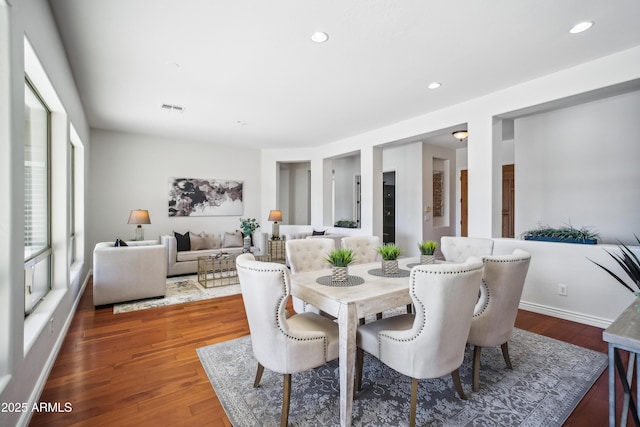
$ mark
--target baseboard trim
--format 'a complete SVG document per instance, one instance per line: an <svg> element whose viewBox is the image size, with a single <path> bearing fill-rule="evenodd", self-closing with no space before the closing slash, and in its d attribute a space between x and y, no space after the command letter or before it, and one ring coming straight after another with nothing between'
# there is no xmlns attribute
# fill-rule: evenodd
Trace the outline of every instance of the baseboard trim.
<svg viewBox="0 0 640 427"><path fill-rule="evenodd" d="M611 319L606 319L594 316L587 315L570 311L528 302L520 301L519 308L524 310L546 315L584 324L605 329L614 321Z"/></svg>

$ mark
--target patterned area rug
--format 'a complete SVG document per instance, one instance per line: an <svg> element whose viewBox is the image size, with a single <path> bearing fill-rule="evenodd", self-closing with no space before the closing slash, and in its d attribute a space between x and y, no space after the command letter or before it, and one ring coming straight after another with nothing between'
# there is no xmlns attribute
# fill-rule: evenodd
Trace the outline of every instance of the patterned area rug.
<svg viewBox="0 0 640 427"><path fill-rule="evenodd" d="M121 303L113 304L113 310L114 314L165 306L220 297L242 293L238 284L208 288L202 287L197 280L197 275L191 275L189 276L184 276L168 278L167 283L166 293L164 298L153 298Z"/></svg>
<svg viewBox="0 0 640 427"><path fill-rule="evenodd" d="M516 329L509 346L513 370L507 370L499 348L483 348L480 391L471 392L471 369L472 351L468 348L460 373L468 401L460 400L454 390L450 375L437 379L420 381L417 422L421 426L561 426L607 365L607 355L522 330ZM279 424L282 395L282 376L265 369L260 388L252 388L257 364L252 354L250 336L196 349L198 354L213 387L234 427L257 426L275 426ZM358 393L353 405L353 426L408 426L411 382L409 378L399 374L366 353L362 392ZM338 362L334 361L322 367L292 376L292 393L289 426L339 426Z"/></svg>

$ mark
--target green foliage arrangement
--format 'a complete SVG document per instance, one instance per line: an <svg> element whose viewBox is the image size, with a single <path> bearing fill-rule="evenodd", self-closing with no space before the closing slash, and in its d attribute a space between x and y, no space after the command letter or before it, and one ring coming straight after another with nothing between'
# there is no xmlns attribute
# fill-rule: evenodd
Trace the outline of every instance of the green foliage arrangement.
<svg viewBox="0 0 640 427"><path fill-rule="evenodd" d="M615 273L608 268L592 260L590 260L608 273L626 288L632 292L637 296L640 297L640 263L638 257L624 244L621 243L617 246L622 250L620 254L610 252L606 251L616 262L621 268L624 271L625 275L620 275ZM630 286L624 278L626 274L626 276L634 283ZM637 235L633 234L639 244L640 246L640 240Z"/></svg>
<svg viewBox="0 0 640 427"><path fill-rule="evenodd" d="M434 255L435 252L439 246L437 242L432 240L428 240L430 241L425 241L418 243L418 247L421 254L424 255Z"/></svg>
<svg viewBox="0 0 640 427"><path fill-rule="evenodd" d="M342 219L337 221L334 225L335 227L348 228L358 228L357 221Z"/></svg>
<svg viewBox="0 0 640 427"><path fill-rule="evenodd" d="M240 226L242 230L243 236L250 236L256 229L260 228L260 225L255 218L240 218L241 226Z"/></svg>
<svg viewBox="0 0 640 427"><path fill-rule="evenodd" d="M350 249L339 248L341 249L335 249L329 253L327 258L325 260L335 267L346 267L353 262L353 251Z"/></svg>
<svg viewBox="0 0 640 427"><path fill-rule="evenodd" d="M378 253L380 254L383 259L388 261L391 260L395 260L401 255L401 248L394 243L387 243L377 248Z"/></svg>
<svg viewBox="0 0 640 427"><path fill-rule="evenodd" d="M579 229L575 228L571 225L561 227L557 228L546 226L541 226L536 229L526 231L522 234L524 239L535 238L553 238L562 241L582 241L582 242L590 240L599 241L599 234L591 229L590 227L583 227Z"/></svg>

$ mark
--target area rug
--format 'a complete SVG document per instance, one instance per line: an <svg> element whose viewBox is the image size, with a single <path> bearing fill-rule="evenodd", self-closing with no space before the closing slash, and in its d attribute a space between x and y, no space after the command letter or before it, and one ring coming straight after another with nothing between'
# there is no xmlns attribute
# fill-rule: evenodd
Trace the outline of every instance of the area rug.
<svg viewBox="0 0 640 427"><path fill-rule="evenodd" d="M196 275L169 278L167 280L167 285L165 297L161 298L153 298L114 304L113 309L114 314L165 306L220 297L242 293L239 284L221 286L210 288L205 288L198 283Z"/></svg>
<svg viewBox="0 0 640 427"><path fill-rule="evenodd" d="M522 330L515 329L509 348L514 370L507 370L499 348L483 348L479 392L471 392L471 369L472 351L468 348L460 373L468 401L460 400L454 390L450 375L437 379L420 381L417 417L417 426L561 426L607 365L607 355ZM213 387L232 425L238 427L279 425L282 397L282 376L265 369L260 387L252 388L257 364L252 354L250 336L196 349L197 353ZM409 378L399 374L369 355L365 354L363 388L353 403L353 426L408 426L411 383ZM338 361L333 361L325 366L292 376L292 390L289 426L339 426L339 396Z"/></svg>

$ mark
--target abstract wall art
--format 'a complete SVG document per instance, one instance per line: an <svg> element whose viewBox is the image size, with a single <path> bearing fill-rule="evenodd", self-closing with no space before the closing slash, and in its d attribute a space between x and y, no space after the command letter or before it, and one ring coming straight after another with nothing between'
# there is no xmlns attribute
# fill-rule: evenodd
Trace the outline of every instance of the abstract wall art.
<svg viewBox="0 0 640 427"><path fill-rule="evenodd" d="M169 178L169 197L168 212L169 216L206 216L243 215L243 181L215 179Z"/></svg>

